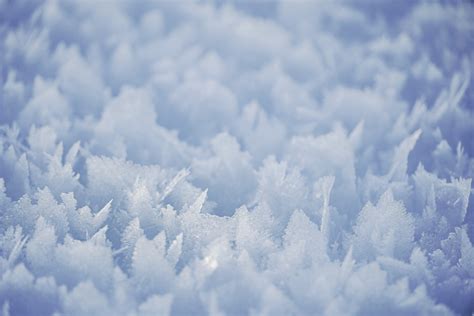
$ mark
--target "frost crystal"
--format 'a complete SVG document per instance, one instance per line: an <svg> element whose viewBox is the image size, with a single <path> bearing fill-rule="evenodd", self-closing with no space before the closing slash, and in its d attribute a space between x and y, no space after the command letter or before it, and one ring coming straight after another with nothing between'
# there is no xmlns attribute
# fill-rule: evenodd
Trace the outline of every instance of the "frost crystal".
<svg viewBox="0 0 474 316"><path fill-rule="evenodd" d="M3 315L468 315L474 314L474 91L470 80L474 70L474 5L466 1L272 1L23 1L0 0L0 305Z"/></svg>

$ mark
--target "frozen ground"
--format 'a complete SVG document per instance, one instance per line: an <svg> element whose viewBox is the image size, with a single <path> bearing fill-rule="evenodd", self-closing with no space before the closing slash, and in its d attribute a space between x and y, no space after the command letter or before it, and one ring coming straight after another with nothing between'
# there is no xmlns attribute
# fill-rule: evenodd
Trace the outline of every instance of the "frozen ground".
<svg viewBox="0 0 474 316"><path fill-rule="evenodd" d="M474 67L474 6L467 1L288 1L280 2L124 1L0 0L0 304L4 315L249 315L442 315L474 313L474 193L474 91L470 82Z"/></svg>

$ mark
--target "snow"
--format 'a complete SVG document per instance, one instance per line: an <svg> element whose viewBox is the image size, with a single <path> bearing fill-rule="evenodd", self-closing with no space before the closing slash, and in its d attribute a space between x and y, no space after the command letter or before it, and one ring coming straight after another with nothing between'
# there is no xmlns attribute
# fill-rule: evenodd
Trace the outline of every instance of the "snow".
<svg viewBox="0 0 474 316"><path fill-rule="evenodd" d="M4 315L471 315L474 310L474 92L470 79L474 69L474 5L461 1L390 2L386 1L179 1L0 1L0 304Z"/></svg>

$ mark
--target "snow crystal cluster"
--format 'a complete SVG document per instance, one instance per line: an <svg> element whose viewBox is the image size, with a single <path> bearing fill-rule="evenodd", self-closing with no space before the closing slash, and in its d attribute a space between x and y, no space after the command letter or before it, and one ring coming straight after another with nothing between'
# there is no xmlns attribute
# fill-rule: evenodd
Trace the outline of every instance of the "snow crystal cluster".
<svg viewBox="0 0 474 316"><path fill-rule="evenodd" d="M474 6L466 1L234 1L188 1L0 0L0 307L5 315L471 315L474 311L474 91L470 82L474 69Z"/></svg>

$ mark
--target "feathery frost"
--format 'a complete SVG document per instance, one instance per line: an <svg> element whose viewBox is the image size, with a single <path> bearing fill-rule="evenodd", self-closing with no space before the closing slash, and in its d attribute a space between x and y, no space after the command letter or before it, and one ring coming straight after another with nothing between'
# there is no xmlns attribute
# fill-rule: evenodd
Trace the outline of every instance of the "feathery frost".
<svg viewBox="0 0 474 316"><path fill-rule="evenodd" d="M474 6L467 1L228 1L0 1L0 305L4 315L471 315L474 311L474 93L470 79L474 69Z"/></svg>

